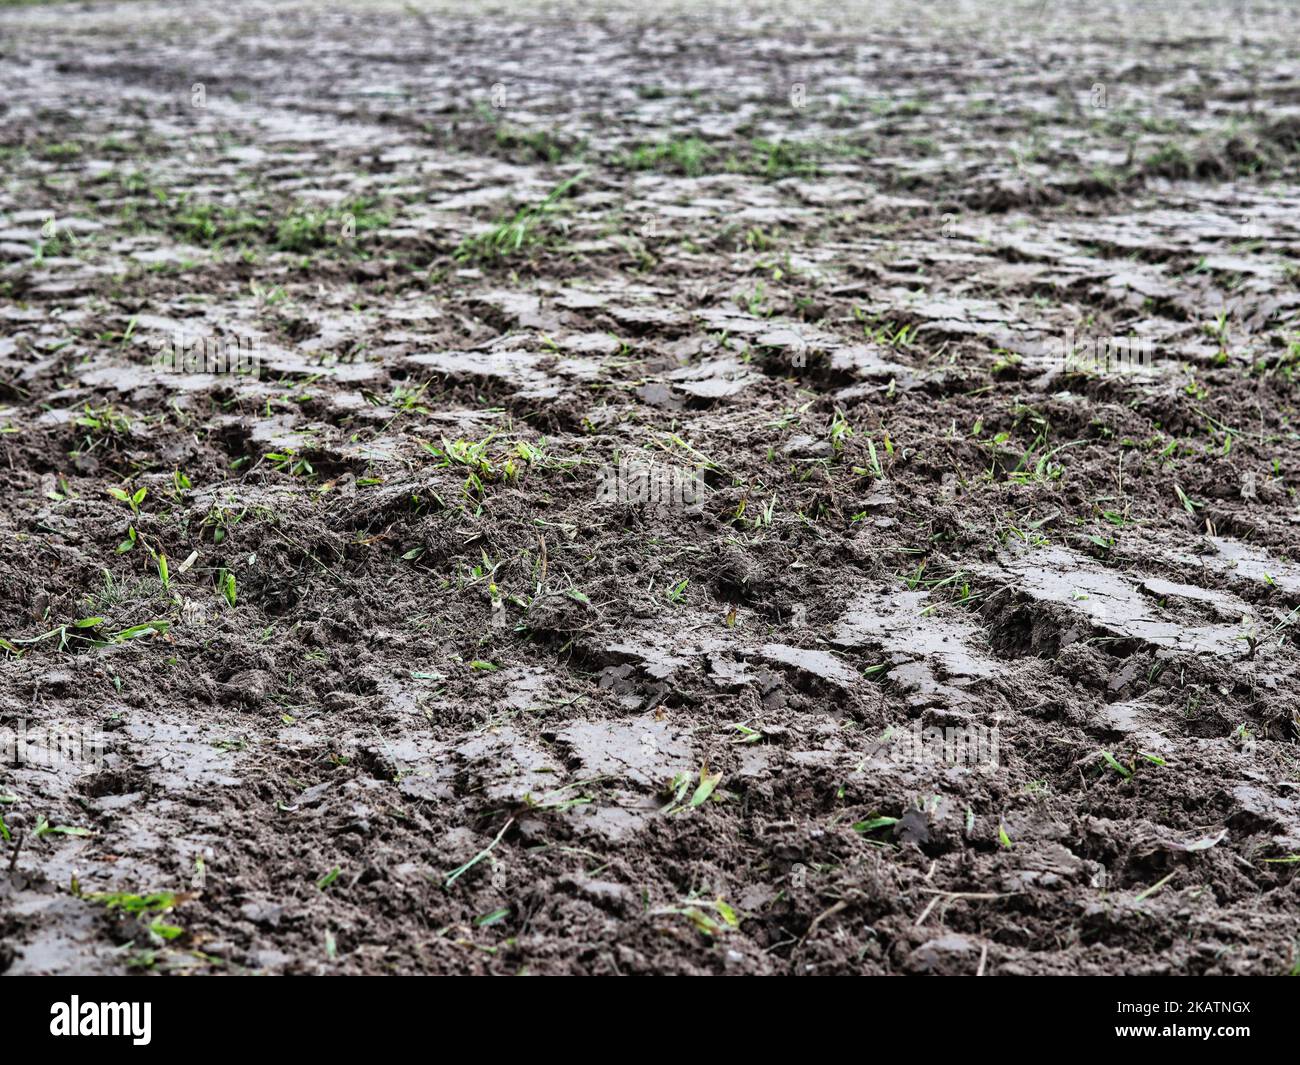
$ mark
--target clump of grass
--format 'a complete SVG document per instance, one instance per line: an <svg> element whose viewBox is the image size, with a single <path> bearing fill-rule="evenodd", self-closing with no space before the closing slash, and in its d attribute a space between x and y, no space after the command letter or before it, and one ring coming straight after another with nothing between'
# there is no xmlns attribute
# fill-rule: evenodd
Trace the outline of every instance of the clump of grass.
<svg viewBox="0 0 1300 1065"><path fill-rule="evenodd" d="M163 891L145 895L121 892L83 894L75 878L72 887L73 894L87 901L99 903L111 912L118 912L138 922L141 929L156 946L176 939L184 933L183 927L165 922L164 917L172 912L177 906L191 898L189 894Z"/></svg>
<svg viewBox="0 0 1300 1065"><path fill-rule="evenodd" d="M264 456L278 471L287 473L291 476L303 476L310 478L315 476L314 468L308 459L296 452L291 448L287 448L282 452L269 452Z"/></svg>
<svg viewBox="0 0 1300 1065"><path fill-rule="evenodd" d="M182 238L192 242L208 245L220 245L232 240L256 237L263 230L263 223L258 217L240 209L206 202L194 203L186 197L174 203L169 228Z"/></svg>
<svg viewBox="0 0 1300 1065"><path fill-rule="evenodd" d="M230 607L235 607L237 603L237 584L235 574L224 567L218 570L216 581L216 586L219 592L223 595Z"/></svg>
<svg viewBox="0 0 1300 1065"><path fill-rule="evenodd" d="M154 620L107 633L100 632L106 621L104 617L88 617L60 625L38 636L1 641L10 653L23 654L15 645L31 646L58 637L58 651L77 650L87 647L99 648L122 643L144 636L167 632L171 622L164 620Z"/></svg>
<svg viewBox="0 0 1300 1065"><path fill-rule="evenodd" d="M717 149L697 137L684 138L639 145L621 156L618 161L624 167L636 170L659 170L691 176L698 176L704 172L706 163L718 154Z"/></svg>
<svg viewBox="0 0 1300 1065"><path fill-rule="evenodd" d="M391 215L376 209L374 202L368 199L354 199L337 207L320 210L294 209L276 225L274 246L286 251L303 253L346 242L354 235L384 227L391 222Z"/></svg>
<svg viewBox="0 0 1300 1065"><path fill-rule="evenodd" d="M140 514L140 504L147 495L147 488L142 487L132 494L128 494L125 490L115 487L109 487L106 491L114 498L128 505L134 515Z"/></svg>
<svg viewBox="0 0 1300 1065"><path fill-rule="evenodd" d="M83 413L75 419L75 425L87 430L86 439L86 450L107 438L128 436L131 431L131 422L129 416L108 404L98 407L87 404L83 408Z"/></svg>
<svg viewBox="0 0 1300 1065"><path fill-rule="evenodd" d="M697 783L692 793L690 785L695 778L689 773L677 773L668 787L668 791L671 797L659 812L669 816L683 813L701 806L712 797L722 777L720 772L710 773L706 760L699 773ZM690 792L689 800L686 796Z"/></svg>
<svg viewBox="0 0 1300 1065"><path fill-rule="evenodd" d="M284 251L305 253L346 243L357 234L380 228L390 223L391 215L378 209L374 201L366 198L357 198L323 210L296 205L278 219L268 216L265 211L255 213L245 209L206 202L194 202L187 198L169 202L163 193L159 202L172 209L166 223L171 231L189 242L218 247L232 243L267 244Z"/></svg>
<svg viewBox="0 0 1300 1065"><path fill-rule="evenodd" d="M39 151L45 158L53 160L74 158L80 156L83 150L81 145L75 142L60 142L43 145Z"/></svg>
<svg viewBox="0 0 1300 1065"><path fill-rule="evenodd" d="M1256 361L1252 369L1253 373L1268 377L1279 375L1290 382L1300 375L1300 336L1290 340L1286 351L1271 358L1264 358Z"/></svg>
<svg viewBox="0 0 1300 1065"><path fill-rule="evenodd" d="M661 906L649 911L649 916L679 916L687 918L702 935L712 938L740 925L740 917L732 907L724 901L721 895L714 900L687 899L684 904ZM705 910L713 910L721 919L721 923Z"/></svg>
<svg viewBox="0 0 1300 1065"><path fill-rule="evenodd" d="M829 439L833 452L837 457L842 454L848 444L849 439L853 437L854 431L843 411L838 407L834 410L829 431Z"/></svg>
<svg viewBox="0 0 1300 1065"><path fill-rule="evenodd" d="M559 201L586 175L582 173L571 177L557 185L541 202L523 207L511 218L498 222L489 232L463 239L453 254L458 261L490 262L508 257L540 241L540 233L546 228L547 218L557 210Z"/></svg>
<svg viewBox="0 0 1300 1065"><path fill-rule="evenodd" d="M585 142L566 140L547 130L529 131L506 125L497 126L495 137L497 145L512 157L524 162L544 162L556 164L581 154Z"/></svg>
<svg viewBox="0 0 1300 1065"><path fill-rule="evenodd" d="M694 177L713 172L745 173L775 180L795 176L814 176L821 172L820 159L828 155L852 155L859 150L841 141L774 141L756 139L726 151L695 136L636 145L616 158L616 165L633 170L654 170Z"/></svg>
<svg viewBox="0 0 1300 1065"><path fill-rule="evenodd" d="M754 140L750 152L745 158L740 168L745 172L758 174L769 179L777 179L794 176L815 176L821 171L817 159L821 149L815 144L793 141L776 141Z"/></svg>

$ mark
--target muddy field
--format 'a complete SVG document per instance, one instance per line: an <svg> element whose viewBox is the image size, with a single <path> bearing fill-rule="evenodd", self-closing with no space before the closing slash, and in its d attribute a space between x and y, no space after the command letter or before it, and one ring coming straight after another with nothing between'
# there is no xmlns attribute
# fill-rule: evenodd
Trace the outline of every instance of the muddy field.
<svg viewBox="0 0 1300 1065"><path fill-rule="evenodd" d="M0 881L0 972L1002 974L1279 974L1300 970L1300 685L1294 636L1300 601L1300 438L1293 423L1300 361L1300 75L1293 18L1281 3L669 6L236 3L68 3L0 7Z"/></svg>

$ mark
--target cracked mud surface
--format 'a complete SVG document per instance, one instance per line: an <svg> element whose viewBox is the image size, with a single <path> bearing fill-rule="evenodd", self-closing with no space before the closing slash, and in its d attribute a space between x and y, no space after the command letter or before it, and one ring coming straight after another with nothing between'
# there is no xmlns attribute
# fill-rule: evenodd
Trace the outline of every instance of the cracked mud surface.
<svg viewBox="0 0 1300 1065"><path fill-rule="evenodd" d="M0 639L0 729L75 726L103 738L101 761L0 764L0 816L22 847L0 846L0 972L988 973L1284 973L1300 965L1300 698L1293 612L1300 604L1300 440L1293 425L1300 358L1300 80L1291 16L1272 3L1117 4L1060 14L1055 4L865 5L718 12L659 3L579 7L235 4L59 4L0 8ZM259 374L160 374L153 356L175 334L247 340ZM915 727L998 729L997 765L936 764L898 755ZM1079 371L1059 355L1066 335L1149 340L1154 359L1135 373ZM633 474L633 492L601 491L612 469Z"/></svg>

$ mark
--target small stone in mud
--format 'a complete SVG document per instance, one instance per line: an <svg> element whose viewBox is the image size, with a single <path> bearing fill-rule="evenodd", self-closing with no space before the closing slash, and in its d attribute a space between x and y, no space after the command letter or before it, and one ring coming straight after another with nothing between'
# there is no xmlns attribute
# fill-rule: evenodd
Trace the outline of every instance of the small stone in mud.
<svg viewBox="0 0 1300 1065"><path fill-rule="evenodd" d="M930 836L930 830L929 821L925 813L921 810L913 808L906 811L893 827L893 836L901 843L922 845L929 842Z"/></svg>
<svg viewBox="0 0 1300 1065"><path fill-rule="evenodd" d="M44 691L53 695L62 695L67 693L76 682L75 675L68 670L47 670L39 679L39 687Z"/></svg>
<svg viewBox="0 0 1300 1065"><path fill-rule="evenodd" d="M249 900L241 905L240 912L247 919L258 925L273 928L278 927L285 914L284 905L260 900Z"/></svg>
<svg viewBox="0 0 1300 1065"><path fill-rule="evenodd" d="M833 455L833 450L829 441L817 439L807 435L798 435L791 438L782 449L783 454L796 458L824 458Z"/></svg>
<svg viewBox="0 0 1300 1065"><path fill-rule="evenodd" d="M628 886L614 882L582 877L568 877L561 881L560 886L568 889L580 896L604 908L620 914L627 912L636 902L635 894Z"/></svg>
<svg viewBox="0 0 1300 1065"><path fill-rule="evenodd" d="M930 940L913 950L907 959L906 966L909 971L916 973L934 973L944 975L974 975L982 951L974 940L964 935L948 934Z"/></svg>
<svg viewBox="0 0 1300 1065"><path fill-rule="evenodd" d="M273 678L265 670L245 670L231 676L220 686L223 693L233 700L255 706L261 705L266 699L274 684Z"/></svg>

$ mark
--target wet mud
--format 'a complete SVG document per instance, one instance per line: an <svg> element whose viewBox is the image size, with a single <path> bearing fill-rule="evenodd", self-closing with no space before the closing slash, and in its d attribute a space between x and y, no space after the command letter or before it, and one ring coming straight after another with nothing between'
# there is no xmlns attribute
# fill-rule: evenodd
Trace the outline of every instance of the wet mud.
<svg viewBox="0 0 1300 1065"><path fill-rule="evenodd" d="M1300 108L1293 19L1268 3L1075 6L1035 3L778 6L235 3L77 3L0 6L0 738L63 731L95 742L45 762L19 738L0 757L0 973L222 973L1283 974L1300 968L1299 474ZM257 372L163 372L156 357L180 336L253 353ZM1132 368L1096 360L1108 337L1143 340L1151 358ZM929 758L914 738L957 733L997 743Z"/></svg>

